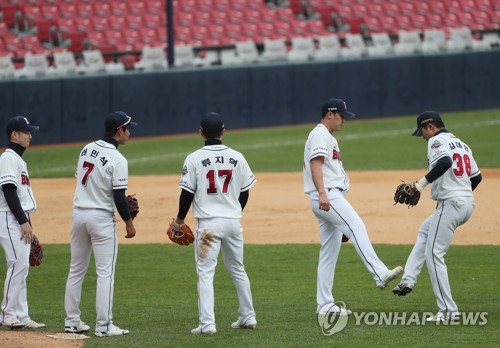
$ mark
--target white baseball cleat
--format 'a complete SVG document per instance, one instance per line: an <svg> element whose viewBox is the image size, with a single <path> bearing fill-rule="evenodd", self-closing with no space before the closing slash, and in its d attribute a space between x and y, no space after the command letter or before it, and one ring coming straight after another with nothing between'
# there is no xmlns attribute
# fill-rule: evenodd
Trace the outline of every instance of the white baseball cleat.
<svg viewBox="0 0 500 348"><path fill-rule="evenodd" d="M392 270L387 271L385 275L382 278L377 284L377 287L382 290L387 287L390 282L395 279L403 272L403 268L400 266L398 266Z"/></svg>
<svg viewBox="0 0 500 348"><path fill-rule="evenodd" d="M65 332L68 333L84 333L89 331L90 330L90 326L86 325L84 322L80 321L77 326L65 326Z"/></svg>
<svg viewBox="0 0 500 348"><path fill-rule="evenodd" d="M257 325L257 322L254 320L250 320L243 324L242 324L238 321L234 322L231 324L231 328L236 329L255 329Z"/></svg>
<svg viewBox="0 0 500 348"><path fill-rule="evenodd" d="M37 329L41 328L45 328L46 326L46 325L42 323L38 323L33 320L29 320L28 322L24 324L24 327L27 328Z"/></svg>
<svg viewBox="0 0 500 348"><path fill-rule="evenodd" d="M114 325L110 325L108 331L97 331L95 332L95 336L99 337L103 337L118 336L129 334L129 330L124 329L120 329L120 328Z"/></svg>
<svg viewBox="0 0 500 348"><path fill-rule="evenodd" d="M1 325L4 326L12 328L20 328L25 327L25 324L24 324L16 318L12 319L9 319L2 322Z"/></svg>
<svg viewBox="0 0 500 348"><path fill-rule="evenodd" d="M197 335L212 335L216 333L217 332L215 328L203 330L201 326L199 326L191 330L191 333Z"/></svg>
<svg viewBox="0 0 500 348"><path fill-rule="evenodd" d="M333 305L329 307L325 305L317 312L318 315L325 316L331 313L334 315L338 315L343 316L352 314L352 311L338 306L339 305Z"/></svg>

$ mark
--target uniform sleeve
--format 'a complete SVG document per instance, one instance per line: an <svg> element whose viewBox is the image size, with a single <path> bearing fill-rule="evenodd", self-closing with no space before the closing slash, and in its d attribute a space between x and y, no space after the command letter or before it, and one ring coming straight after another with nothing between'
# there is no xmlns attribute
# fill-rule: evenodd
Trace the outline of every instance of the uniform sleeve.
<svg viewBox="0 0 500 348"><path fill-rule="evenodd" d="M20 178L18 166L14 158L8 153L4 153L0 158L0 186L7 184L12 184L19 188L19 178Z"/></svg>
<svg viewBox="0 0 500 348"><path fill-rule="evenodd" d="M112 189L114 190L127 189L128 187L128 163L127 161L123 156L116 164L113 169L112 178Z"/></svg>
<svg viewBox="0 0 500 348"><path fill-rule="evenodd" d="M313 159L313 158L321 156L322 157L328 157L328 143L325 138L321 133L316 133L311 136L309 140L309 160Z"/></svg>
<svg viewBox="0 0 500 348"><path fill-rule="evenodd" d="M189 192L195 194L197 187L196 182L197 184L196 175L196 170L195 166L193 162L192 156L188 156L185 161L182 170L181 176L178 187Z"/></svg>
<svg viewBox="0 0 500 348"><path fill-rule="evenodd" d="M470 155L471 172L470 177L472 178L477 176L480 175L480 171L478 166L471 152Z"/></svg>
<svg viewBox="0 0 500 348"><path fill-rule="evenodd" d="M434 137L429 140L428 145L428 155L429 163L433 166L438 161L445 156L452 157L450 148L449 147L444 140L439 137Z"/></svg>
<svg viewBox="0 0 500 348"><path fill-rule="evenodd" d="M242 165L241 169L242 181L242 187L240 188L240 192L243 192L248 190L255 184L256 180L256 179L247 162L245 158L242 155L241 161L241 165Z"/></svg>

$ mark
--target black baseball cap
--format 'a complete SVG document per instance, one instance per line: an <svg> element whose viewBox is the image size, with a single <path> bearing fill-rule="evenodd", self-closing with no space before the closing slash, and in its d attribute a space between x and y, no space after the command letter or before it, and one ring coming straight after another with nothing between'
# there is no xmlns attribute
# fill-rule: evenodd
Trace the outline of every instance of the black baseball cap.
<svg viewBox="0 0 500 348"><path fill-rule="evenodd" d="M10 136L13 131L28 132L33 133L38 131L40 127L31 125L28 120L25 116L15 116L8 120L6 124L6 131L7 137L11 137Z"/></svg>
<svg viewBox="0 0 500 348"><path fill-rule="evenodd" d="M114 111L107 116L105 120L105 129L106 133L110 133L115 134L117 130L124 127L127 128L135 128L139 125L136 123L131 121L131 117L126 114L125 112L121 111Z"/></svg>
<svg viewBox="0 0 500 348"><path fill-rule="evenodd" d="M343 116L347 118L351 118L355 117L355 114L348 111L347 110L346 102L345 101L341 99L337 99L333 98L328 100L323 104L322 109L322 118L326 113L330 111L338 112L339 113Z"/></svg>
<svg viewBox="0 0 500 348"><path fill-rule="evenodd" d="M222 119L219 114L214 112L210 112L205 115L202 119L200 125L200 129L206 137L217 136L221 134L222 130L224 130L224 124Z"/></svg>
<svg viewBox="0 0 500 348"><path fill-rule="evenodd" d="M418 115L417 120L417 129L413 132L412 136L420 136L422 135L421 130L422 126L429 123L443 122L439 113L435 111L425 111Z"/></svg>

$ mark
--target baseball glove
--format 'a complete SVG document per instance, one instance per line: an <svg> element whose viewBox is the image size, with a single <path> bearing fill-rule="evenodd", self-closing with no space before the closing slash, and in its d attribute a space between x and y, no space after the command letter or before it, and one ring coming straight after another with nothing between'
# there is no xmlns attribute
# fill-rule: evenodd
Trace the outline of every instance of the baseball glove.
<svg viewBox="0 0 500 348"><path fill-rule="evenodd" d="M180 225L175 222L175 219L173 219L169 226L167 233L168 236L171 241L180 245L188 245L193 243L195 238L193 233L191 229L188 225L184 224Z"/></svg>
<svg viewBox="0 0 500 348"><path fill-rule="evenodd" d="M31 247L29 259L30 266L35 267L33 266L38 266L42 263L43 253L44 248L39 241L35 234L32 234Z"/></svg>
<svg viewBox="0 0 500 348"><path fill-rule="evenodd" d="M131 217L133 219L136 217L139 212L138 200L137 199L135 196L136 195L127 195L127 200Z"/></svg>
<svg viewBox="0 0 500 348"><path fill-rule="evenodd" d="M420 192L416 189L414 185L405 183L401 183L397 188L394 197L395 205L399 203L408 205L408 208L412 207L417 205L420 198Z"/></svg>

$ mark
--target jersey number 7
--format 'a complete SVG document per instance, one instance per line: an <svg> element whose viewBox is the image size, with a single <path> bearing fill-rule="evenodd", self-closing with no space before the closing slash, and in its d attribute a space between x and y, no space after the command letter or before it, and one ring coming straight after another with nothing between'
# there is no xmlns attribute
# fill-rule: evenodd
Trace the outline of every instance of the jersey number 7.
<svg viewBox="0 0 500 348"><path fill-rule="evenodd" d="M94 164L86 161L84 161L83 166L85 173L82 179L82 183L85 187L86 186L88 179L88 178L94 167Z"/></svg>
<svg viewBox="0 0 500 348"><path fill-rule="evenodd" d="M217 172L217 176L221 178L224 177L224 181L222 191L223 194L226 194L228 191L229 184L231 180L232 176L232 170L220 170ZM209 182L209 185L207 189L207 194L217 194L217 188L215 184L216 172L215 170L209 170L206 176Z"/></svg>

